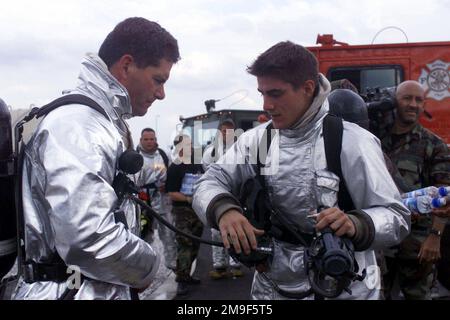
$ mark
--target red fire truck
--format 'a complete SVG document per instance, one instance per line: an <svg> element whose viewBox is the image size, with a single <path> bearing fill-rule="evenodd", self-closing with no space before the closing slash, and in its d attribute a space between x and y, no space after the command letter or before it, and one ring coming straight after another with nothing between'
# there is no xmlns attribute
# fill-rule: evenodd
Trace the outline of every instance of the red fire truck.
<svg viewBox="0 0 450 320"><path fill-rule="evenodd" d="M331 81L345 79L351 81L358 89L361 95L367 94L368 88L382 88L393 87L405 80L415 80L421 83L426 90L426 103L425 108L432 117L421 117L420 122L426 127L445 140L450 146L450 42L430 42L360 45L350 45L335 40L331 34L318 35L316 44L321 46L308 47L318 58L320 71Z"/></svg>

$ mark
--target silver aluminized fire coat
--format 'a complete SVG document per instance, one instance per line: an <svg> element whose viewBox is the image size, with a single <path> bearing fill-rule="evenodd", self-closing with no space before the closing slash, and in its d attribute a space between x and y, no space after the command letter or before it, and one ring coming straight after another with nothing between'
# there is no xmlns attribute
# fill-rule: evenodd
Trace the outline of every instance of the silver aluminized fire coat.
<svg viewBox="0 0 450 320"><path fill-rule="evenodd" d="M122 204L130 230L115 221L113 210L118 201L112 186L118 158L131 142L128 138L128 130L123 118L131 113L130 99L126 90L109 72L105 64L95 54L88 54L83 61L77 89L70 93L81 93L97 101L106 111L110 119L106 119L103 115L88 106L78 105L63 106L49 113L41 123L26 147L23 174L23 197L25 228L26 259L38 262L49 262L57 252L67 265L75 265L89 280L84 281L74 299L130 299L129 287L143 287L148 285L156 272L159 264L159 258L151 247L138 237L139 223L135 206L128 200ZM57 299L66 288L66 284L49 281L29 284L20 279L15 294L14 299Z"/></svg>
<svg viewBox="0 0 450 320"><path fill-rule="evenodd" d="M165 165L164 160L159 150L157 150L151 153L144 151L141 145L140 154L143 156L144 164L140 172L136 174L137 178L136 184L139 188L147 184L154 183L158 188L166 184L167 174L167 169ZM172 269L176 269L176 261L177 249L175 237L175 233L158 221L156 221L158 230L158 234L164 246L165 262L166 267ZM165 192L163 193L157 190L151 195L151 207L167 221L172 224L174 224L174 218L172 214L172 204L169 195ZM169 166L171 163L170 155L166 155L169 157Z"/></svg>
<svg viewBox="0 0 450 320"><path fill-rule="evenodd" d="M306 217L320 206L330 207L337 206L338 177L326 169L326 162L322 129L323 120L328 110L328 103L326 99L330 87L328 81L321 75L321 90L306 114L292 129L277 130L267 156L265 181L273 206L306 233L313 233L314 221ZM355 252L360 271L366 268L368 275L363 282L353 282L350 288L354 294L342 293L337 299L380 299L380 275L375 258L374 249L391 246L399 243L409 233L410 223L410 212L400 203L400 196L386 168L381 151L379 140L367 131L352 123L344 122L343 142L341 155L342 171L356 209L362 209L372 220L376 234L370 249L362 252ZM217 228L217 218L209 211L211 203L223 196L238 195L242 183L256 174L255 169L256 159L249 156L258 144L268 123L244 133L235 144L216 164L212 164L197 183L193 204L195 210L203 222ZM303 264L304 247L274 240L274 254L270 262L270 270L265 274L283 290L293 292L303 292L310 288ZM252 287L252 298L257 299L286 299L277 293L269 282L256 271Z"/></svg>

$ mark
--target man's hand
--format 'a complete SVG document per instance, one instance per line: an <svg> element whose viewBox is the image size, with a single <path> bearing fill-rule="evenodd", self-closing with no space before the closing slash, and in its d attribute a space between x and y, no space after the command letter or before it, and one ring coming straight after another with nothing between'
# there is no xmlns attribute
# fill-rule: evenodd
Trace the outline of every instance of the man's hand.
<svg viewBox="0 0 450 320"><path fill-rule="evenodd" d="M257 247L256 235L260 235L264 234L264 230L259 230L252 226L246 217L242 215L239 211L232 209L226 212L220 217L219 226L223 242L226 249L230 249L230 242L238 255L242 250L246 255L250 254L251 249L256 249Z"/></svg>
<svg viewBox="0 0 450 320"><path fill-rule="evenodd" d="M335 207L325 209L318 214L317 218L316 229L319 231L329 226L334 232L336 236L341 236L346 235L351 238L355 235L356 231L355 227L352 221L349 216L339 209Z"/></svg>
<svg viewBox="0 0 450 320"><path fill-rule="evenodd" d="M441 208L437 208L432 210L432 215L439 216L437 217L444 218L450 218L450 203L447 204L447 205ZM450 199L448 200L449 202L450 200Z"/></svg>
<svg viewBox="0 0 450 320"><path fill-rule="evenodd" d="M422 261L427 262L435 262L439 260L440 258L440 237L437 236L433 234L430 234L426 239L422 245L420 251L418 255L419 263L422 263Z"/></svg>

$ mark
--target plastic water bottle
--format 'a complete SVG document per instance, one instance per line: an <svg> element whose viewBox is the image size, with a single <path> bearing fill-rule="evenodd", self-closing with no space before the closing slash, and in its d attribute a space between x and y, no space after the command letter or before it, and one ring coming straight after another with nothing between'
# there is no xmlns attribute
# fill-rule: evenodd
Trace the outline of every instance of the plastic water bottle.
<svg viewBox="0 0 450 320"><path fill-rule="evenodd" d="M200 174L186 173L182 181L182 185L180 191L182 193L187 196L192 196L195 182L200 178L202 174Z"/></svg>
<svg viewBox="0 0 450 320"><path fill-rule="evenodd" d="M443 186L438 188L439 190L439 194L441 197L445 197L449 195L450 193L450 186Z"/></svg>
<svg viewBox="0 0 450 320"><path fill-rule="evenodd" d="M402 199L403 204L410 210L421 214L425 214L430 213L433 209L438 208L445 206L447 202L447 198L442 197L440 198L433 198L427 195L421 196Z"/></svg>
<svg viewBox="0 0 450 320"><path fill-rule="evenodd" d="M411 191L411 192L406 193L402 194L402 198L412 198L420 196L424 196L427 195L433 198L439 197L443 197L447 196L450 192L450 188L449 186L443 187L439 187L432 186L424 188L423 188Z"/></svg>

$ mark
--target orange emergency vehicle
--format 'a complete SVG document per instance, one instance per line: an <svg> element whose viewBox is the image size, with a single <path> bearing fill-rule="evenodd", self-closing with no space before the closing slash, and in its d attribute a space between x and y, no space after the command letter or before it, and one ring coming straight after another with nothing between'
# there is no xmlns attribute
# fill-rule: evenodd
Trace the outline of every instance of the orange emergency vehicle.
<svg viewBox="0 0 450 320"><path fill-rule="evenodd" d="M430 42L383 44L361 45L350 45L334 40L332 33L323 35L318 35L316 44L321 46L308 47L318 58L320 71L331 81L343 79L347 79L354 84L362 95L367 93L368 88L382 88L393 87L405 80L415 80L421 83L426 91L426 102L425 109L431 114L431 118L422 116L420 120L421 124L442 138L450 145L450 42Z"/></svg>

